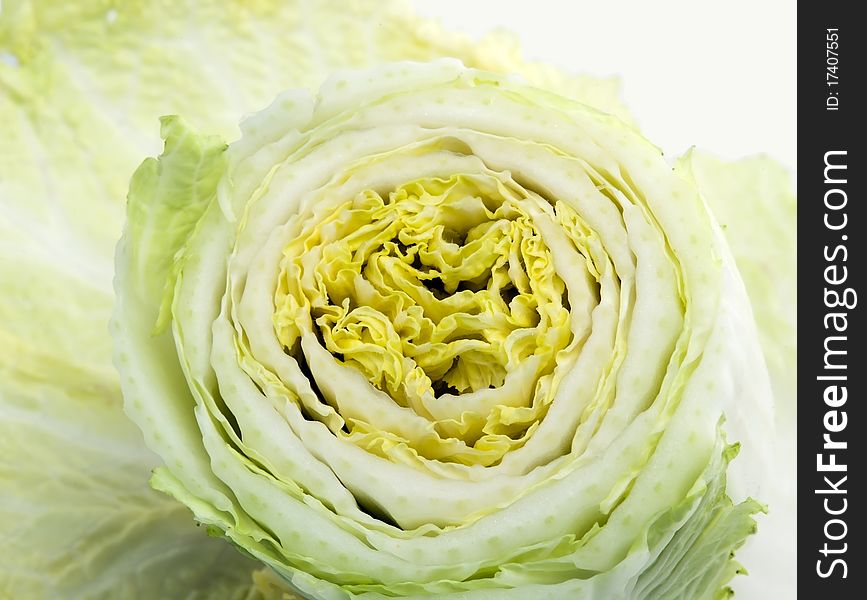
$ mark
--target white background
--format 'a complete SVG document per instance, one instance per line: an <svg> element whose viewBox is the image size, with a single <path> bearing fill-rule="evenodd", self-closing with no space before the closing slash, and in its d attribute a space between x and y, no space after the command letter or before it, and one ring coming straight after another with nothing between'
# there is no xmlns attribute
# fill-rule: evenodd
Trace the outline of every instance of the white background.
<svg viewBox="0 0 867 600"><path fill-rule="evenodd" d="M757 153L768 153L794 172L796 161L796 3L792 0L728 0L724 2L673 0L620 0L411 0L420 15L437 18L447 29L462 31L476 38L499 26L519 35L526 58L547 62L570 72L621 77L624 100L644 134L672 158L694 145L730 159Z"/></svg>
<svg viewBox="0 0 867 600"><path fill-rule="evenodd" d="M694 145L731 160L761 152L772 156L796 174L796 3L792 0L729 0L721 2L674 0L558 0L411 0L418 14L438 19L446 29L464 32L477 38L495 28L505 28L518 35L526 58L547 62L569 72L620 77L624 101L643 133L672 159ZM755 535L738 555L752 572L749 577L735 577L736 600L795 599L794 506L771 505L772 516L760 519L760 530L766 534L761 543Z"/></svg>

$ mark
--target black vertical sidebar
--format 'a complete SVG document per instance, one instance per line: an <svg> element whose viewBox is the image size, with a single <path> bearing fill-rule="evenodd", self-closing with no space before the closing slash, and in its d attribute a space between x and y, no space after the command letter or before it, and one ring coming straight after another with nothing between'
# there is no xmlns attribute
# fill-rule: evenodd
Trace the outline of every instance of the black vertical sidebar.
<svg viewBox="0 0 867 600"><path fill-rule="evenodd" d="M798 7L798 294L798 593L801 598L827 598L838 600L864 598L867 591L867 565L864 561L867 533L864 529L867 439L867 386L867 338L864 315L867 293L863 286L865 269L864 240L867 235L867 217L864 210L866 169L864 162L867 131L863 117L867 103L864 76L867 65L867 33L863 20L855 16L861 4L841 2L799 2Z"/></svg>

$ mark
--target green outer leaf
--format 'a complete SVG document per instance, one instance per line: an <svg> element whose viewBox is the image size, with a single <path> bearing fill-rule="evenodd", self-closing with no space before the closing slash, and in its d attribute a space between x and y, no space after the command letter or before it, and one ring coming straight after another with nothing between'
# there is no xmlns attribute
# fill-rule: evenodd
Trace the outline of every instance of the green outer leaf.
<svg viewBox="0 0 867 600"><path fill-rule="evenodd" d="M18 323L21 345L13 337L0 337L3 352L17 353L17 359L0 361L0 480L4 481L0 502L0 597L18 600L98 600L131 599L241 600L250 590L249 574L257 564L192 526L188 509L146 486L149 471L156 458L144 448L140 434L121 411L117 376L93 363L89 353L99 349L101 336L95 336L96 347L64 352L64 337L58 337L57 355L45 353L54 328L69 327L64 317L73 313L85 333L105 330L101 305L111 300L65 280L62 296L73 304L65 312L36 315ZM34 307L45 306L53 280L29 280L26 290L46 293ZM0 279L5 293L21 290L21 281L6 281L0 265ZM0 305L0 309L19 307L18 318L28 311L27 304L10 305L11 293ZM30 326L31 344L24 345L22 326Z"/></svg>
<svg viewBox="0 0 867 600"><path fill-rule="evenodd" d="M763 352L770 371L773 388L784 426L793 427L795 411L796 314L797 299L796 246L796 228L797 206L789 172L770 157L761 155L734 161L724 161L706 152L693 149L678 160L676 169L694 180L722 228L747 289L758 326Z"/></svg>
<svg viewBox="0 0 867 600"><path fill-rule="evenodd" d="M183 247L207 207L215 198L217 185L226 168L225 143L217 136L199 136L178 116L161 117L161 136L165 141L164 151L158 159L147 158L132 175L127 206L129 229L126 233L127 247L134 249L126 275L132 279L135 293L146 306L158 297L159 312L154 333L158 333L169 323L173 290L181 267L180 258Z"/></svg>
<svg viewBox="0 0 867 600"><path fill-rule="evenodd" d="M705 151L693 149L677 162L676 169L695 181L723 229L750 298L771 380L775 400L776 436L772 470L765 487L769 491L761 497L767 501L771 511L761 521L762 535L749 542L739 555L746 564L751 565L752 577L735 579L732 585L738 597L760 597L772 588L783 598L795 594L795 582L791 575L795 560L796 538L795 518L796 446L795 440L796 394L796 242L797 203L793 192L791 173L769 157L760 155L733 161L725 161Z"/></svg>
<svg viewBox="0 0 867 600"><path fill-rule="evenodd" d="M753 515L767 510L762 504L750 498L735 506L726 494L725 466L737 455L738 446L731 446L723 452L723 469L708 483L699 505L687 522L683 524L655 561L641 576L635 593L637 598L655 599L684 598L706 600L730 596L730 589L725 586L735 575L747 573L734 559L734 553L757 528ZM664 533L664 520L660 519L654 526L651 536Z"/></svg>

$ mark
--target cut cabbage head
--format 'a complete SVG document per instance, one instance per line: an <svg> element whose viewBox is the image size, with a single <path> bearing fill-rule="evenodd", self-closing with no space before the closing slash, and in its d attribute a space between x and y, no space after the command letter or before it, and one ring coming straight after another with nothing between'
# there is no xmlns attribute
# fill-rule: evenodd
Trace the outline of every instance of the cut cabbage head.
<svg viewBox="0 0 867 600"><path fill-rule="evenodd" d="M163 462L151 484L189 506L198 521L269 567L256 578L262 596L336 600L400 598L482 599L697 599L726 597L729 580L742 569L732 554L754 530L772 430L771 393L749 302L731 254L688 169L672 169L656 148L618 118L510 78L444 60L335 74L317 94L289 90L241 124L241 137L232 143L192 130L180 116L162 118L164 153L141 164L131 183L125 232L118 247L113 332L126 409Z"/></svg>

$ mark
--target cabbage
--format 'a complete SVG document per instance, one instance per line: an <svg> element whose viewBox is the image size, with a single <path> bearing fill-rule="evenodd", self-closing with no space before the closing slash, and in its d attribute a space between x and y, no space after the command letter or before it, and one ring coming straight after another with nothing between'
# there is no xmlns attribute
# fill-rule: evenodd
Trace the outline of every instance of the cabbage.
<svg viewBox="0 0 867 600"><path fill-rule="evenodd" d="M231 144L197 132L178 116L162 118L163 154L143 162L131 180L126 229L117 251L113 332L127 411L164 462L150 483L189 506L199 521L272 568L282 586L307 598L717 598L740 567L731 556L755 528L754 514L764 508L752 497L771 466L765 435L772 427L771 391L748 300L730 252L693 180L671 170L657 149L617 118L512 79L445 60L431 63L397 63L372 71L340 72L313 95L291 90L241 124L241 137Z"/></svg>
<svg viewBox="0 0 867 600"><path fill-rule="evenodd" d="M125 217L123 203L130 175L143 156L158 153L157 116L183 113L194 127L174 118L163 122L168 152L174 155L140 170L135 180L141 210L126 237L142 244L137 266L159 269L135 282L143 308L132 320L153 329L162 345L175 327L172 284L181 281L186 265L166 253L194 232L198 212L212 203L210 186L222 180L245 143L252 154L267 142L249 131L227 152L222 142L238 139L238 117L262 107L284 88L314 88L335 68L451 56L487 71L519 74L532 84L629 120L614 81L568 76L543 65L524 62L512 38L499 34L475 43L412 16L397 3L357 0L351 3L181 1L172 3L3 0L0 10L0 276L0 477L13 492L0 496L0 595L22 598L286 598L286 572L259 569L263 561L276 566L291 564L283 555L262 558L261 549L238 543L254 560L204 533L224 536L224 511L212 523L206 513L235 506L185 500L207 526L196 530L184 505L147 487L148 473L159 462L121 411L120 380L111 364L111 343L106 326L112 309L112 251ZM791 312L773 309L768 294L792 303L793 272L760 258L793 246L792 201L785 175L767 160L732 165L709 159L702 167L679 165L680 177L693 180L715 213L730 205L734 210L721 219L757 314L777 317L759 320L761 339L774 379L774 390L787 389L793 351ZM713 510L692 511L707 521L687 520L693 530L720 534L699 536L689 555L702 560L682 566L682 572L705 573L708 590L729 577L734 564L718 559L724 571L703 568L716 543L733 549L743 538L756 504L744 501L752 486L737 493L738 470L763 462L744 455L759 452L746 432L771 435L760 422L738 428L739 412L729 405L713 454L685 497ZM435 463L423 454L444 450L435 437L414 438L417 446L400 446L388 428L368 430L355 418L353 444L363 444L370 457L399 457L408 470ZM474 473L494 468L491 453L522 444L509 429L535 417L512 405L497 413L493 444L477 467L465 462L440 461L444 470L431 476L454 479L455 469ZM147 434L148 439L171 435L172 426L187 440L199 426L184 409L190 389L169 360L179 419L170 427L170 414ZM653 595L665 592L650 580L669 569L676 547L669 543L633 590ZM502 357L476 352L463 384L502 373ZM753 229L758 221L745 209L760 200L781 226L771 239ZM550 316L537 332L555 345L564 327L549 289ZM352 496L363 522L389 520L377 500ZM539 346L542 377L570 352ZM167 194L144 201L154 180L196 194ZM563 478L567 460L537 475L540 488ZM743 441L741 456L728 469L729 481L723 485L724 463L733 457L725 443ZM567 541L559 550L548 547L556 568L544 578L561 576ZM167 359L179 356L171 344L148 378L157 378ZM481 424L469 417L457 439L470 439ZM171 471L160 471L154 480L163 488L172 487ZM532 380L534 363L513 377L515 384ZM609 512L634 491L627 482L620 497L609 499ZM403 184L429 190L432 183L409 177ZM191 182L189 160L204 168ZM542 273L533 290L555 280ZM570 328L581 326L570 303ZM293 582L315 569L292 571ZM223 403L213 415L234 415ZM478 179L460 177L458 185L474 185ZM351 368L363 374L361 354ZM740 508L728 507L725 488ZM171 216L173 202L187 209ZM400 519L418 519L410 508ZM244 364L262 357L250 351ZM445 531L459 526L432 522ZM618 586L629 579L608 575ZM514 577L541 577L517 570ZM280 484L299 485L291 476ZM145 351L132 360L149 360Z"/></svg>

